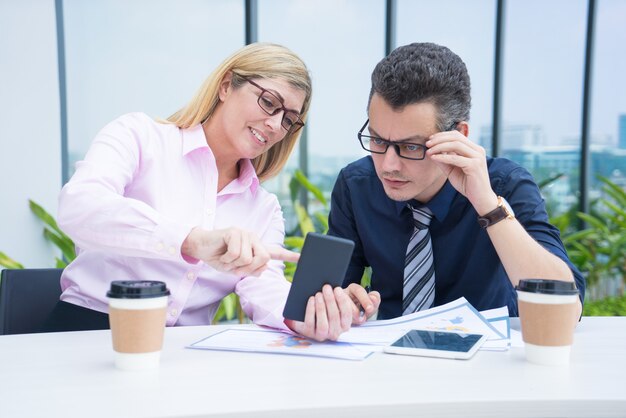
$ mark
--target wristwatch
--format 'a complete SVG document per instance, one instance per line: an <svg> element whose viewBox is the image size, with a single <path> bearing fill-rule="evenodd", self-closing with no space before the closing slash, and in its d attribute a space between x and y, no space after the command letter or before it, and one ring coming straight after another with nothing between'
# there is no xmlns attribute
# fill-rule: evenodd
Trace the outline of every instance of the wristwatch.
<svg viewBox="0 0 626 418"><path fill-rule="evenodd" d="M506 200L502 196L497 196L498 204L496 208L490 212L483 216L478 216L478 222L480 226L484 229L490 226L495 224L504 219L514 219L515 215L513 210Z"/></svg>

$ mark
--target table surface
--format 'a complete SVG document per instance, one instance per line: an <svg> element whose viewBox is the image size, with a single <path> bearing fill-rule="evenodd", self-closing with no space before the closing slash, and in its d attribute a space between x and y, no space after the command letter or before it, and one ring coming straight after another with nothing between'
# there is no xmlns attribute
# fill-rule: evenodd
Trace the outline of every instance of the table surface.
<svg viewBox="0 0 626 418"><path fill-rule="evenodd" d="M505 352L479 351L470 361L394 355L377 353L362 362L298 356L195 350L183 348L223 328L219 326L167 328L160 368L154 371L130 372L115 370L109 331L98 331L0 336L0 414L1 418L18 417L230 417L418 417L524 417L528 416L555 417L626 417L626 317L584 317L577 327L570 366L561 367L540 366L525 362L523 348L513 348ZM513 329L519 329L519 322L513 318Z"/></svg>

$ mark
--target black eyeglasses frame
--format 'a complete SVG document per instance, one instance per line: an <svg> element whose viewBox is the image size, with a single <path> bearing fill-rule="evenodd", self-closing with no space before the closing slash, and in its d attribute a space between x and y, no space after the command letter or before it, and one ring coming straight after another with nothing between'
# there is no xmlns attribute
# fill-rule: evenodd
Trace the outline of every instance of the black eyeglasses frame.
<svg viewBox="0 0 626 418"><path fill-rule="evenodd" d="M369 122L369 117L357 134L357 137L362 148L367 151L376 154L384 154L389 150L389 146L393 146L395 150L397 155L401 158L412 160L422 160L425 158L427 149L428 149L425 145L421 144L408 142L398 141L390 141L379 137L367 135L363 135L363 132L367 126ZM421 157L415 158L404 156L401 153L400 145L412 145L417 147L422 150ZM381 141L385 146L384 151L374 151L370 149L366 148L363 142L363 137L371 139L375 139ZM454 122L447 130L448 131L454 130L458 124L458 122Z"/></svg>

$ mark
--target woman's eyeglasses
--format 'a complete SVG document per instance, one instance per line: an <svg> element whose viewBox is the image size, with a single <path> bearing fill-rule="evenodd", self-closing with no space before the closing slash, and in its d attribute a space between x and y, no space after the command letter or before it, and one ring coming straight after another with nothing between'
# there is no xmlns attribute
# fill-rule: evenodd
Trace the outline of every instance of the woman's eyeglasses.
<svg viewBox="0 0 626 418"><path fill-rule="evenodd" d="M304 126L304 122L300 118L298 112L288 109L284 106L283 101L273 93L262 87L250 79L240 75L239 76L254 86L261 90L257 102L260 108L268 115L273 116L277 114L281 111L283 111L283 116L281 121L281 125L284 129L293 133L297 131Z"/></svg>

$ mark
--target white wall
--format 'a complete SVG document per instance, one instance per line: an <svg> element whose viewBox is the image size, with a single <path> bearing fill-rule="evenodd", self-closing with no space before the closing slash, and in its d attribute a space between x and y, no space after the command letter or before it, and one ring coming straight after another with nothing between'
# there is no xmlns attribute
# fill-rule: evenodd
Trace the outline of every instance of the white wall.
<svg viewBox="0 0 626 418"><path fill-rule="evenodd" d="M41 222L32 215L28 207L28 199L34 199L56 217L58 194L62 185L61 160L60 117L55 11L54 0L0 0L0 250L28 267L52 267L57 251L43 239Z"/></svg>

